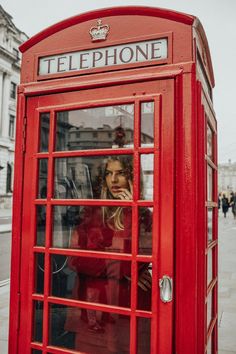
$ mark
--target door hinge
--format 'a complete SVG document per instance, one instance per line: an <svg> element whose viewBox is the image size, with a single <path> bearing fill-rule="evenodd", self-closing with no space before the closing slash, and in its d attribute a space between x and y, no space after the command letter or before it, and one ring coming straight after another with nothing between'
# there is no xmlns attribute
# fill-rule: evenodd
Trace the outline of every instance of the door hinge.
<svg viewBox="0 0 236 354"><path fill-rule="evenodd" d="M24 116L23 121L23 125L22 140L23 138L22 145L22 152L24 153L26 149L26 132L27 122L27 118L28 117Z"/></svg>

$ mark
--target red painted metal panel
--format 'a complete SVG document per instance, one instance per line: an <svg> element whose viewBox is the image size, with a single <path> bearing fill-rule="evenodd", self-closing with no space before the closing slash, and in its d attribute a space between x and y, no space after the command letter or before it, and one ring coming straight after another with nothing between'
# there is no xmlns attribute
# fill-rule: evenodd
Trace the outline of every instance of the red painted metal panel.
<svg viewBox="0 0 236 354"><path fill-rule="evenodd" d="M61 54L72 52L80 48L86 49L91 48L97 49L104 46L111 46L119 43L134 42L141 39L157 37L168 38L168 59L164 62L171 63L181 63L193 61L192 34L192 24L194 21L194 16L185 16L186 22L182 16L177 15L173 12L154 8L136 8L128 7L126 8L109 9L105 11L102 10L79 16L58 25L53 26L49 29L32 38L21 47L24 52L22 59L23 65L22 69L21 82L24 83L35 82L41 78L38 75L38 60L39 56L52 55L58 54L58 47ZM101 16L104 23L108 23L111 29L109 34L105 42L95 42L91 43L89 32L90 28L95 25L95 20L96 16ZM115 73L118 70L127 70L129 66L124 65L107 68ZM90 74L94 72L94 69L82 73ZM71 71L67 76L79 74ZM185 45L188 41L188 46ZM175 39L173 41L173 34Z"/></svg>
<svg viewBox="0 0 236 354"><path fill-rule="evenodd" d="M92 100L94 94L97 102L109 93L110 103L115 102L121 97L126 97L128 93L143 91L145 86L145 96L135 95L133 101L135 105L135 124L136 134L134 142L134 150L116 150L116 153L123 153L131 152L134 156L134 171L136 176L134 182L134 202L122 202L117 205L133 205L133 236L132 247L133 251L132 256L128 255L90 252L91 257L98 257L120 259L129 259L133 261L132 273L133 277L131 310L111 307L114 312L131 314L131 352L136 353L136 326L137 316L152 317L152 352L172 353L172 341L171 343L173 320L173 303L162 304L159 299L158 279L166 273L173 278L173 207L174 199L169 197L165 192L166 187L173 196L174 162L174 93L173 79L167 82L161 81L152 82L148 85L144 83L110 89L96 90L80 94L82 102L89 98L87 107L96 105ZM52 205L65 205L76 204L75 200L52 200L53 174L53 161L54 157L74 155L69 152L53 152L55 133L55 126L54 109L62 108L62 99L66 110L66 105L78 101L78 92L65 94L61 96L50 96L29 99L28 113L27 142L25 164L33 167L33 174L31 169L27 168L24 177L23 233L22 244L21 290L23 297L21 315L24 325L20 329L20 338L19 349L24 348L24 353L28 353L32 336L32 317L32 299L44 301L44 327L42 348L46 351L49 335L49 306L50 302L83 307L83 302L56 298L50 296L50 255L54 253L67 255L71 254L89 256L85 250L51 249ZM38 158L48 158L48 197L46 201L47 207L46 242L46 248L34 246L35 234L35 213L31 218L33 205L41 205L46 203L37 198ZM153 312L151 313L136 309L137 295L135 280L137 280L137 269L135 265L137 260L144 262L153 262L153 277L155 281L152 292ZM153 256L137 256L137 228L138 206L154 206L154 227ZM156 139L154 148L139 148L140 106L140 99L147 101L155 99L155 135ZM154 179L155 190L153 202L139 200L139 182L140 153L154 153L154 168L157 172ZM44 108L44 103L51 108L51 121L49 153L38 153L38 127L39 112L49 110ZM35 251L45 253L44 295L34 294L35 275L34 258ZM106 201L96 200L85 200L82 204L103 205ZM100 309L106 309L107 306L87 304L85 308ZM106 150L92 152L87 151L85 155L104 155ZM160 92L163 97L162 104L159 96L154 95ZM79 157L85 153L75 152ZM163 208L168 203L169 209ZM128 101L124 98L123 103ZM57 108L59 98L60 104ZM113 201L113 206L117 203ZM111 150L106 151L110 154Z"/></svg>
<svg viewBox="0 0 236 354"><path fill-rule="evenodd" d="M25 98L22 94L18 96L17 114L18 116L18 122L16 132L16 139L15 152L18 157L15 163L15 168L14 175L18 177L14 181L13 215L12 241L11 264L11 284L10 307L10 319L14 318L14 321L10 321L9 331L11 340L9 342L9 352L16 353L18 349L18 333L20 317L20 305L21 301L20 294L20 275L18 271L21 265L21 231L22 209L23 193L22 188L23 184L24 164L24 154L25 144L24 140L25 112Z"/></svg>
<svg viewBox="0 0 236 354"><path fill-rule="evenodd" d="M150 16L168 19L174 21L190 25L192 25L194 21L195 17L190 15L166 9L155 8L147 7L139 6L141 7L133 6L127 6L125 7L109 8L105 9L92 11L76 16L70 18L62 21L48 28L36 35L29 39L28 41L21 45L20 50L24 52L39 42L57 32L62 31L67 28L78 24L84 22L94 19L113 16L135 15Z"/></svg>
<svg viewBox="0 0 236 354"><path fill-rule="evenodd" d="M195 98L193 90L193 74L184 74L177 83L176 88L179 102L176 114L177 128L176 139L176 197L176 276L178 280L176 286L176 297L178 301L176 305L176 320L178 324L176 327L176 351L184 354L189 352L197 354L197 270L196 266L197 262L197 195L197 159L196 140L197 124L194 109Z"/></svg>

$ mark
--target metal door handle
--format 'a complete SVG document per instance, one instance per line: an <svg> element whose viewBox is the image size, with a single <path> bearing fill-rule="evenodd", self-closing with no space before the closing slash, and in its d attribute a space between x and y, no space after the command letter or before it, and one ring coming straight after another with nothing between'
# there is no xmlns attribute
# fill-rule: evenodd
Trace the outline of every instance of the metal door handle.
<svg viewBox="0 0 236 354"><path fill-rule="evenodd" d="M173 280L169 276L165 275L160 279L159 278L160 295L161 301L165 303L173 301L172 300L173 284Z"/></svg>

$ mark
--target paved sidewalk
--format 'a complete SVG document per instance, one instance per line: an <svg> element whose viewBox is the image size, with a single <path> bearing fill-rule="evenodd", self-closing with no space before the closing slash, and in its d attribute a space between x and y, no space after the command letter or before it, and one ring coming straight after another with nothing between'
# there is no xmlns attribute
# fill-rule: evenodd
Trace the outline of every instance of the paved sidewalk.
<svg viewBox="0 0 236 354"><path fill-rule="evenodd" d="M236 354L236 220L234 220L230 209L225 220L219 211L219 275L219 354Z"/></svg>
<svg viewBox="0 0 236 354"><path fill-rule="evenodd" d="M0 287L0 353L3 354L7 354L8 352L8 335L9 315L9 290L10 286L9 281L8 283Z"/></svg>
<svg viewBox="0 0 236 354"><path fill-rule="evenodd" d="M0 209L0 233L3 233L10 232L12 228L11 221L12 213L12 209Z"/></svg>

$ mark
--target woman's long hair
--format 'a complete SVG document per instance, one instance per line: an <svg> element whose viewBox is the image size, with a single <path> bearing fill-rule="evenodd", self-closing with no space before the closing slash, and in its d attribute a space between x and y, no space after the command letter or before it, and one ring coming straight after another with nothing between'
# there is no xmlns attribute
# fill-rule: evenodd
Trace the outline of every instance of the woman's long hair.
<svg viewBox="0 0 236 354"><path fill-rule="evenodd" d="M104 164L103 179L101 193L101 199L114 199L114 198L108 189L106 181L106 171L108 163L115 161L119 161L125 174L127 181L133 182L133 165L132 156L125 156L119 155L121 156L111 156L106 159ZM124 231L123 212L124 207L102 207L103 221L104 225L106 225L112 229L118 231Z"/></svg>

